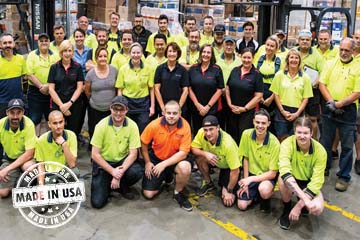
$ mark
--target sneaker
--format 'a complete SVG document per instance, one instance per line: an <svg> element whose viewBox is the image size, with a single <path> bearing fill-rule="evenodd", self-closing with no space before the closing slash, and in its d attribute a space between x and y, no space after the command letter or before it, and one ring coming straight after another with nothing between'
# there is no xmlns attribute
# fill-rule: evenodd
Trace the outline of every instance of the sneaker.
<svg viewBox="0 0 360 240"><path fill-rule="evenodd" d="M354 164L354 169L356 174L360 175L360 160L356 160Z"/></svg>
<svg viewBox="0 0 360 240"><path fill-rule="evenodd" d="M198 193L199 196L201 197L205 196L208 192L215 189L216 188L213 182L212 181L208 183L207 184L204 180L202 183L202 185Z"/></svg>
<svg viewBox="0 0 360 240"><path fill-rule="evenodd" d="M187 197L181 192L177 193L179 194L174 194L174 200L175 200L179 203L180 207L187 211L192 211L193 207L191 203L189 201Z"/></svg>
<svg viewBox="0 0 360 240"><path fill-rule="evenodd" d="M135 199L135 195L134 194L131 190L131 189L127 187L128 188L120 188L120 190L119 191L122 196L126 199L131 200Z"/></svg>
<svg viewBox="0 0 360 240"><path fill-rule="evenodd" d="M336 190L340 192L345 192L347 189L349 185L349 182L347 182L342 179L339 178L336 180L335 189Z"/></svg>
<svg viewBox="0 0 360 240"><path fill-rule="evenodd" d="M285 211L281 216L279 220L279 224L281 228L285 230L289 230L290 228L290 226L289 213L285 213Z"/></svg>
<svg viewBox="0 0 360 240"><path fill-rule="evenodd" d="M260 202L260 211L264 213L270 213L271 209L271 203L270 201L272 200L268 199L261 199Z"/></svg>

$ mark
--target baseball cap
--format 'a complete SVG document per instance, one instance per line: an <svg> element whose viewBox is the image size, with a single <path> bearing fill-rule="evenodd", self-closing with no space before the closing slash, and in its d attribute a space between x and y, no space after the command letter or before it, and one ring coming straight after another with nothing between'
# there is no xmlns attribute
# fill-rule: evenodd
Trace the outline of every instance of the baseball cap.
<svg viewBox="0 0 360 240"><path fill-rule="evenodd" d="M224 41L225 43L230 41L234 43L235 43L235 39L233 37L229 36L225 36Z"/></svg>
<svg viewBox="0 0 360 240"><path fill-rule="evenodd" d="M282 29L279 29L275 30L274 34L277 35L283 35L285 38L286 35Z"/></svg>
<svg viewBox="0 0 360 240"><path fill-rule="evenodd" d="M50 39L48 34L46 33L40 33L38 37L38 39L40 39L44 37L48 39Z"/></svg>
<svg viewBox="0 0 360 240"><path fill-rule="evenodd" d="M218 126L219 124L218 120L215 116L211 115L206 116L203 120L202 125L203 127L214 126Z"/></svg>
<svg viewBox="0 0 360 240"><path fill-rule="evenodd" d="M121 105L125 107L128 107L128 103L127 99L123 96L117 96L113 98L110 108L111 107L115 105Z"/></svg>
<svg viewBox="0 0 360 240"><path fill-rule="evenodd" d="M25 106L24 102L20 99L16 98L17 99L11 99L8 103L7 111L8 110L10 110L14 108L18 108L24 110L25 110Z"/></svg>
<svg viewBox="0 0 360 240"><path fill-rule="evenodd" d="M222 24L217 24L214 28L214 32L225 32L225 26Z"/></svg>
<svg viewBox="0 0 360 240"><path fill-rule="evenodd" d="M299 39L301 37L310 37L311 39L312 35L310 31L306 29L303 29L299 31L298 35Z"/></svg>

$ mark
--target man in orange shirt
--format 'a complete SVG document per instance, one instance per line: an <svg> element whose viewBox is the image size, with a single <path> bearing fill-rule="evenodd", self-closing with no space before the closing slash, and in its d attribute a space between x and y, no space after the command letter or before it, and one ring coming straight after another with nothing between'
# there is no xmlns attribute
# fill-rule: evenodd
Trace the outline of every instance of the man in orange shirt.
<svg viewBox="0 0 360 240"><path fill-rule="evenodd" d="M181 109L179 104L175 101L170 101L165 104L165 112L163 117L154 120L148 124L141 135L141 149L145 164L145 171L142 184L144 198L152 199L159 193L162 182L171 178L175 171L176 177L174 195L174 199L179 203L180 207L188 211L192 211L192 206L188 199L182 192L188 182L191 172L191 162L186 158L190 150L191 140L191 132L189 124L185 119L181 117ZM152 141L152 145L150 151L148 146Z"/></svg>

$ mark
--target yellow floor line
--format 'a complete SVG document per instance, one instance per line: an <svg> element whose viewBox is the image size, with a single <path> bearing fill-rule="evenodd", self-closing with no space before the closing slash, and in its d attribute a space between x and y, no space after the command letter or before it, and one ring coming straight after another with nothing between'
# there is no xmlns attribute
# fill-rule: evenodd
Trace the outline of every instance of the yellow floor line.
<svg viewBox="0 0 360 240"><path fill-rule="evenodd" d="M240 238L246 240L256 240L258 239L252 236L248 233L240 228L231 223L232 222L227 222L225 223L211 216L207 211L204 211L200 213L209 219L216 224L223 228L227 231Z"/></svg>
<svg viewBox="0 0 360 240"><path fill-rule="evenodd" d="M205 211L202 211L201 214L206 217L213 222L224 229L237 237L238 237L244 240L256 240L258 239L254 237L242 229L238 227L230 222L225 223L211 216L209 212ZM193 193L189 194L189 200L194 207L196 207L199 205L198 198L199 200L199 196L196 194ZM206 198L210 198L214 197L214 195L210 193L204 196Z"/></svg>
<svg viewBox="0 0 360 240"><path fill-rule="evenodd" d="M342 208L335 205L331 205L326 202L324 202L324 205L326 208L335 212L341 212L342 215L349 219L360 223L360 217L356 215L353 213L343 210Z"/></svg>

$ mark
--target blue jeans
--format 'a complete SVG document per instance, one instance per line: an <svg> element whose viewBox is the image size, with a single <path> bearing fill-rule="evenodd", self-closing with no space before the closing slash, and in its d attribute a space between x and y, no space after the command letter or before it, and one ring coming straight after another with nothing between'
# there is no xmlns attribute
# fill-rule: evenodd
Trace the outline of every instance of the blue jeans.
<svg viewBox="0 0 360 240"><path fill-rule="evenodd" d="M341 146L341 152L339 162L339 171L337 172L337 176L347 182L351 179L350 173L352 168L353 156L353 147L356 140L356 130L355 121L354 124L340 122L325 116L321 116L322 126L322 134L320 138L320 142L324 147L327 153L327 169L330 169L332 164L332 146L336 131L338 127L339 131Z"/></svg>
<svg viewBox="0 0 360 240"><path fill-rule="evenodd" d="M108 198L110 195L111 189L110 185L113 177L107 172L101 168L93 161L93 170L92 174L93 174L91 185L91 203L94 208L101 208L106 205ZM141 166L138 162L134 162L127 170L124 175L121 179L120 184L120 190L128 188L136 183L143 175L143 170ZM111 166L116 167L122 165L123 161L116 163L112 163L108 162Z"/></svg>

